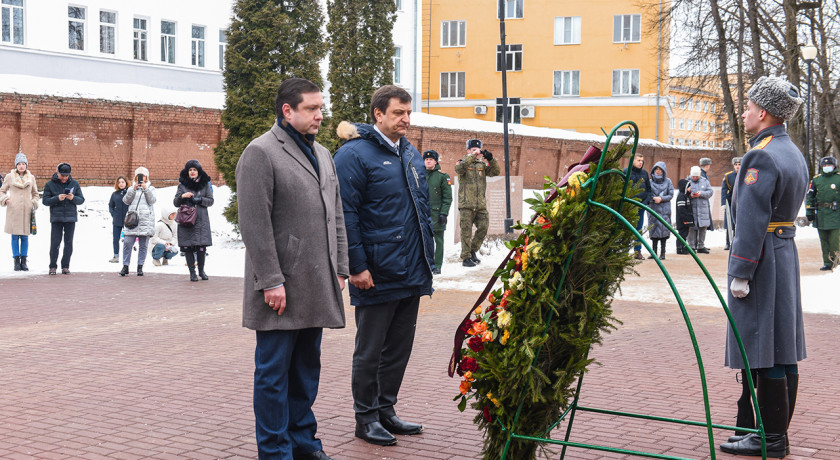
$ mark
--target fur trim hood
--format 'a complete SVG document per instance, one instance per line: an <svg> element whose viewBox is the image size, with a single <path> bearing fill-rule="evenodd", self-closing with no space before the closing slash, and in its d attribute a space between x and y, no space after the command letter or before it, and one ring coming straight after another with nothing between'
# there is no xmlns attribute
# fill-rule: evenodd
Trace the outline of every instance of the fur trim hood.
<svg viewBox="0 0 840 460"><path fill-rule="evenodd" d="M193 159L188 161L180 173L179 178L179 182L184 185L188 189L194 191L201 191L211 180L210 176L203 170L202 166L198 160ZM196 168L198 172L198 176L195 180L189 177L189 168Z"/></svg>
<svg viewBox="0 0 840 460"><path fill-rule="evenodd" d="M338 126L336 130L338 137L346 141L357 138L361 136L358 129L357 124L345 121L341 121Z"/></svg>

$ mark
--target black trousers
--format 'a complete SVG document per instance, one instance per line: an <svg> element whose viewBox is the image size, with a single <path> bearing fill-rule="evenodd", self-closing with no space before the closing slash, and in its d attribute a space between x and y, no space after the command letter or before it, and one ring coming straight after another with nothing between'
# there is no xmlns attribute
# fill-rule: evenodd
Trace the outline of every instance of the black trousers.
<svg viewBox="0 0 840 460"><path fill-rule="evenodd" d="M351 383L356 421L361 424L367 424L396 415L394 408L411 352L415 335L419 304L419 295L381 304L356 307L355 318L357 329L353 359L352 379Z"/></svg>
<svg viewBox="0 0 840 460"><path fill-rule="evenodd" d="M73 241L75 226L76 222L53 222L51 225L50 261L49 268L57 268L57 262L60 245L63 237L64 243L64 247L61 262L61 268L69 268L70 260L73 250Z"/></svg>

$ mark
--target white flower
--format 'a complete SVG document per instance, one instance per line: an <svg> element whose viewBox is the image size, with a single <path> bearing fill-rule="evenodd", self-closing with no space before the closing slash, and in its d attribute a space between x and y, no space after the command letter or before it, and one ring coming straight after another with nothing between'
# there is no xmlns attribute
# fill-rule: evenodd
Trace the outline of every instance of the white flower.
<svg viewBox="0 0 840 460"><path fill-rule="evenodd" d="M518 290L522 290L523 289L525 285L525 281L523 277L521 276L520 272L515 272L513 276L512 276L510 280L510 284L516 289Z"/></svg>

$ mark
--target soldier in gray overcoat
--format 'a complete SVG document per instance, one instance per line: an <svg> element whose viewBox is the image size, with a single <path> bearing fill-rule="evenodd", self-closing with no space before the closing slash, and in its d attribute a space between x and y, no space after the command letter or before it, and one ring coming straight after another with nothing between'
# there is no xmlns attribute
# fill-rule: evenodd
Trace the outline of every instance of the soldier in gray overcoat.
<svg viewBox="0 0 840 460"><path fill-rule="evenodd" d="M280 83L276 99L277 121L270 130L250 143L241 156L236 167L236 176L240 232L246 248L243 309L243 326L256 331L254 406L257 444L260 458L328 460L320 440L316 438L317 424L311 408L317 395L320 373L320 348L322 328L341 328L345 326L344 306L341 292L349 275L347 240L336 169L329 151L313 140L322 120L323 98L319 87L306 79L292 78Z"/></svg>
<svg viewBox="0 0 840 460"><path fill-rule="evenodd" d="M794 409L799 379L797 363L806 357L798 256L794 238L796 230L794 221L803 202L808 184L808 169L802 154L789 137L783 123L793 116L802 102L795 87L781 78L761 77L749 91L747 109L743 115L745 130L756 135L750 141L751 150L744 156L735 186L734 203L737 221L728 264L729 307L744 346L749 364L758 374L758 402L766 435L768 457L783 458L787 451L787 428ZM721 451L750 456L761 455L761 440L755 433L732 438L721 446ZM728 326L725 364L734 369L746 369L732 328Z"/></svg>

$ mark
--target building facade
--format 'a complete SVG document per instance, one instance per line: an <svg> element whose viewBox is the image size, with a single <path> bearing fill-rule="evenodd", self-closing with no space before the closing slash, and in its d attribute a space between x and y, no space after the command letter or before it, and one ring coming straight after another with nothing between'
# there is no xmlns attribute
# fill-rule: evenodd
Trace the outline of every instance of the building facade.
<svg viewBox="0 0 840 460"><path fill-rule="evenodd" d="M657 77L669 75L667 52L670 36L668 25L658 26L659 7L640 7L638 3L621 0L600 0L596 9L592 3L575 0L504 0L506 31L505 57L507 72L508 115L511 123L560 128L589 133L599 133L623 120L633 120L640 126L641 136L667 142L672 114L666 88ZM424 40L423 112L452 117L502 121L502 51L500 43L500 23L496 0L443 0L439 2L428 2L423 6ZM671 2L664 0L662 8L666 9Z"/></svg>
<svg viewBox="0 0 840 460"><path fill-rule="evenodd" d="M731 148L731 138L728 134L728 124L723 113L723 104L718 77L683 77L673 78L669 84L669 92L674 115L671 119L669 143L673 145L707 148Z"/></svg>

